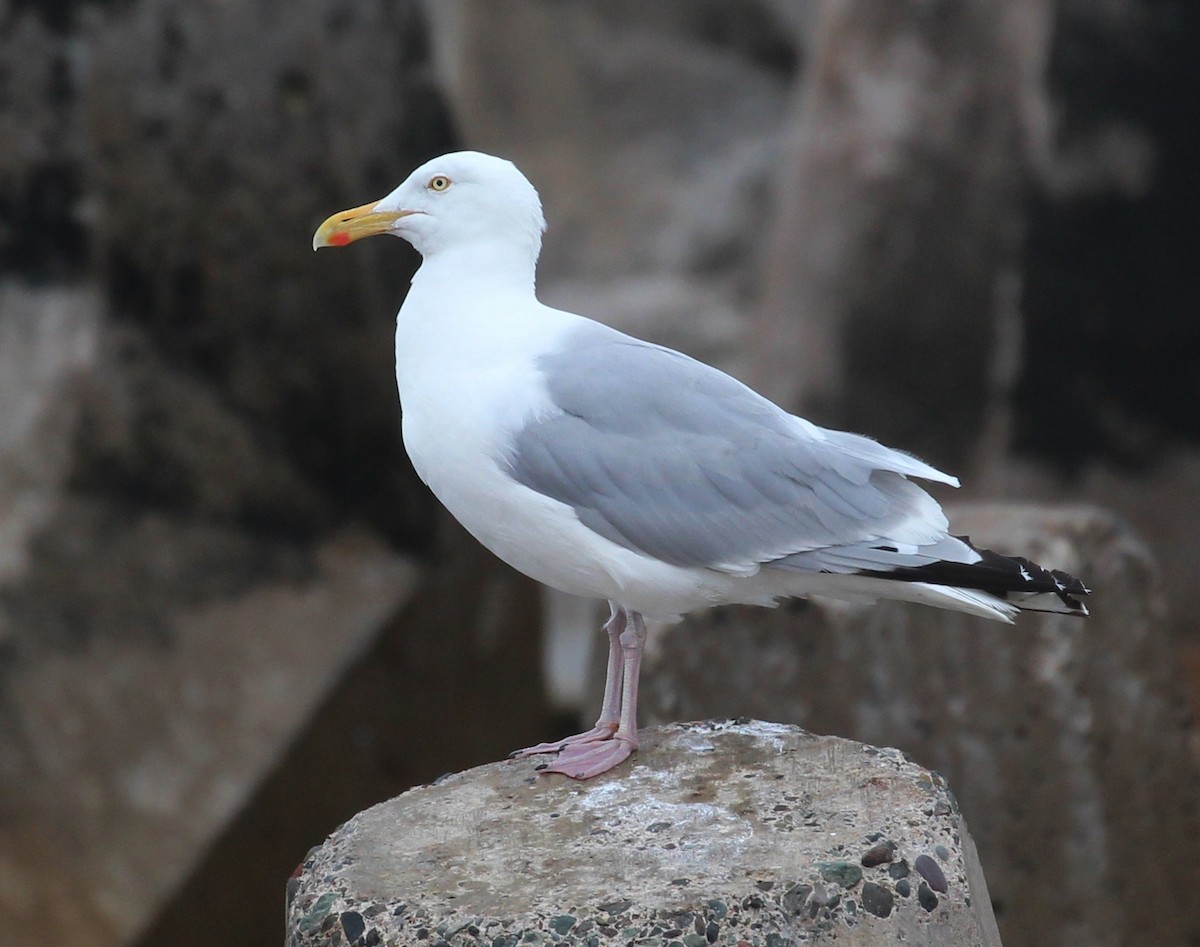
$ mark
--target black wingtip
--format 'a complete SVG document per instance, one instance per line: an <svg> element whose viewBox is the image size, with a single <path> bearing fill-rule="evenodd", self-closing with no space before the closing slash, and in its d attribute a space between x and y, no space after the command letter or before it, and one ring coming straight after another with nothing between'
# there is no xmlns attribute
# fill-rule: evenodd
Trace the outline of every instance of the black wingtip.
<svg viewBox="0 0 1200 947"><path fill-rule="evenodd" d="M980 555L980 561L973 563L939 561L916 567L907 567L863 573L900 581L917 581L942 586L974 589L992 594L1020 608L1086 616L1090 613L1078 597L1089 595L1091 590L1077 577L1066 572L1048 569L1024 557L1003 555L990 550L974 546L967 536L959 539ZM1048 607L1046 603L1056 599L1063 607Z"/></svg>

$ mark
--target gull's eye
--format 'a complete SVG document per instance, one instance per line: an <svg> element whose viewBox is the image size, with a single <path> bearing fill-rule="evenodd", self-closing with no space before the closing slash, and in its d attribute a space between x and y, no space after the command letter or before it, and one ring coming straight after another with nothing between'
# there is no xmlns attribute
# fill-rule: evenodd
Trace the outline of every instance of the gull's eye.
<svg viewBox="0 0 1200 947"><path fill-rule="evenodd" d="M427 187L431 190L437 192L445 192L451 185L451 180L444 175L435 175L428 182Z"/></svg>

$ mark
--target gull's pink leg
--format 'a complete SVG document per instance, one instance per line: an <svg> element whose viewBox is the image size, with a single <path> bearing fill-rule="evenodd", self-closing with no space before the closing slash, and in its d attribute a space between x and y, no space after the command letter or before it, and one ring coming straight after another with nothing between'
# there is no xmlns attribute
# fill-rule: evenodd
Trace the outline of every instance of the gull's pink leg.
<svg viewBox="0 0 1200 947"><path fill-rule="evenodd" d="M639 613L630 612L628 626L621 634L619 640L622 653L623 675L623 692L618 728L607 740L573 744L566 749L542 772L562 774L575 779L587 779L608 771L629 757L638 746L637 729L637 704L638 682L646 632L644 621Z"/></svg>
<svg viewBox="0 0 1200 947"><path fill-rule="evenodd" d="M610 602L611 615L604 627L609 637L609 651L605 690L600 716L591 730L555 741L543 743L513 752L509 758L514 758L546 753L556 753L570 746L583 743L588 744L611 739L619 724L621 704L622 672L622 651L620 639L627 625L626 614Z"/></svg>

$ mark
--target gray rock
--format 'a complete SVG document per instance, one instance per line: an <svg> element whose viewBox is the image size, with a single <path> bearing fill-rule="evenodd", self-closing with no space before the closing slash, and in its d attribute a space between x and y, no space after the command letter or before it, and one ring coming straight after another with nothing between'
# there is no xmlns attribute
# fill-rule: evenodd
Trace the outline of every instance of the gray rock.
<svg viewBox="0 0 1200 947"><path fill-rule="evenodd" d="M755 385L779 402L812 413L818 422L871 433L887 443L900 444L935 463L958 464L973 452L993 397L1002 397L1015 372L1015 354L1004 333L1018 317L1010 299L1020 271L1024 228L1023 186L1029 173L1029 145L1047 108L1042 82L1053 10L1051 0L1021 0L999 5L955 2L926 17L920 3L906 4L904 15L879 0L849 0L822 6L802 88L792 101L793 131L780 159L772 239L763 268L764 291L751 340ZM927 423L929 405L938 405L938 423Z"/></svg>
<svg viewBox="0 0 1200 947"><path fill-rule="evenodd" d="M584 784L537 774L537 760L505 761L455 774L360 813L310 854L288 896L287 934L290 947L327 944L329 927L362 917L369 942L406 944L440 940L457 947L503 943L587 944L597 937L627 943L891 943L900 938L924 944L996 945L1000 943L974 846L945 782L897 753L765 722L740 721L674 725L642 732L642 747L633 763ZM915 899L897 899L885 868L860 869L857 862L872 833L885 833L911 859L940 844L948 848L948 891L929 912Z"/></svg>
<svg viewBox="0 0 1200 947"><path fill-rule="evenodd" d="M1200 905L1160 882L1162 865L1187 864L1200 831L1200 785L1177 658L1164 626L1153 562L1144 547L1113 518L1095 509L1042 509L1026 506L964 505L949 508L952 526L983 546L1021 554L1082 576L1095 591L1090 619L1024 614L1013 627L931 609L887 603L869 607L793 602L774 610L723 608L651 634L640 694L646 722L748 713L849 735L879 745L895 745L949 777L979 843L1002 932L1011 943L1082 943L1105 945L1185 943L1200 931ZM932 846L928 862L901 851L892 867L915 865L930 889L923 902L941 901Z"/></svg>
<svg viewBox="0 0 1200 947"><path fill-rule="evenodd" d="M18 629L7 653L21 649L5 669L0 716L0 774L4 787L5 827L0 833L0 914L6 945L36 944L45 929L72 934L65 942L105 945L129 942L186 878L269 773L354 658L369 644L383 621L413 593L417 569L368 535L347 533L319 546L311 573L301 580L261 581L241 593L168 612L170 635L162 640L104 635L81 646L51 642L31 654ZM157 534L140 533L119 551L126 556L138 541L167 554L178 548L179 536L165 529Z"/></svg>

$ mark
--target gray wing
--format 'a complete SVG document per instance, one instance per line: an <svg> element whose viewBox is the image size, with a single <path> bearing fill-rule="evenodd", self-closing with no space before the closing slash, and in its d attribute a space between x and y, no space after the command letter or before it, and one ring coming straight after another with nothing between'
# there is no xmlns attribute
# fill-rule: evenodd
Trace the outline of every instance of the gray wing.
<svg viewBox="0 0 1200 947"><path fill-rule="evenodd" d="M762 564L808 570L850 571L867 565L883 566L873 548L888 545L888 555L943 540L947 523L938 504L904 475L957 482L920 461L865 438L806 425L724 373L674 351L639 341L597 324L578 330L561 350L537 361L558 414L534 420L517 433L507 460L513 476L522 484L571 506L585 526L621 545L679 566L703 566L736 573L752 573Z"/></svg>

